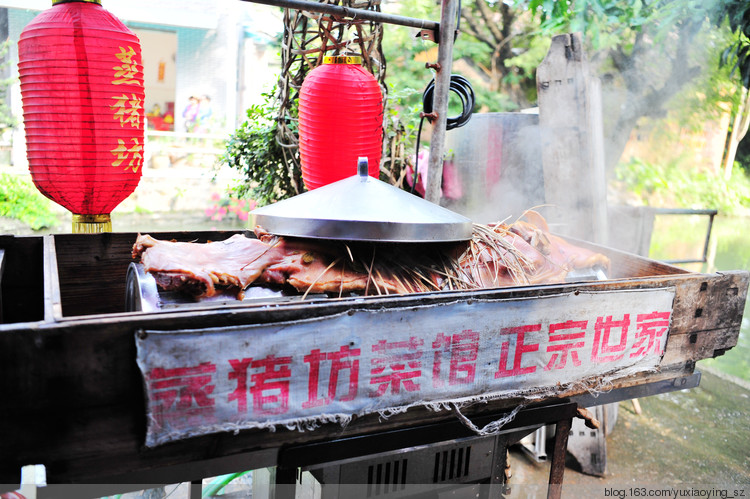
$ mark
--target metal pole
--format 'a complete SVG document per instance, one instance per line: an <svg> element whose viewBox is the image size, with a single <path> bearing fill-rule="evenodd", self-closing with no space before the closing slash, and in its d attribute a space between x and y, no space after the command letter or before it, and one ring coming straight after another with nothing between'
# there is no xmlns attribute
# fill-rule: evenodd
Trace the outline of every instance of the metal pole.
<svg viewBox="0 0 750 499"><path fill-rule="evenodd" d="M433 122L433 129L431 138L425 199L437 204L440 200L440 190L442 181L443 161L449 92L454 40L456 28L456 17L458 0L443 0L442 5L439 37L438 64L433 96L433 112L437 113L437 117Z"/></svg>
<svg viewBox="0 0 750 499"><path fill-rule="evenodd" d="M361 20L412 27L422 29L429 29L437 33L440 28L440 23L432 21L389 14L380 12L354 8L305 0L241 0L248 2L312 12L328 14L352 19Z"/></svg>

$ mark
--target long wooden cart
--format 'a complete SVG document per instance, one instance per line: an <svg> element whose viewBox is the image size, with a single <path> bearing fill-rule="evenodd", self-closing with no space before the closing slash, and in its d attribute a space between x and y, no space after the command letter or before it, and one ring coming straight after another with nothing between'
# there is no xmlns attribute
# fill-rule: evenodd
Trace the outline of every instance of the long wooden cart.
<svg viewBox="0 0 750 499"><path fill-rule="evenodd" d="M577 408L697 385L695 362L721 354L736 345L750 276L745 271L699 274L606 248L597 248L611 258L613 270L608 280L459 292L447 291L413 295L309 300L270 304L241 302L146 312L125 312L126 274L136 233L114 233L97 235L0 236L2 264L2 320L0 324L0 483L18 484L22 465L45 464L49 486L39 491L54 496L58 484L88 484L94 488L76 490L76 498L139 488L144 484L184 482L235 471L278 466L277 480L293 482L296 469L363 454L474 436L479 429L493 428L504 446L549 421L568 425ZM218 365L225 361L218 341L235 345L238 358L299 352L290 365L308 387L309 364L301 356L342 343L362 350L359 385L351 420L327 416L322 395L304 410L291 389L287 410L297 410L297 427L289 430L276 393L260 392L259 404L269 403L267 412L247 410L244 418L222 422L219 412L174 419L171 432L160 432L156 419L168 417L180 402L159 399L151 353ZM378 385L364 351L381 341L378 331L390 331L383 341L397 340L402 329L408 338L458 337L463 331L477 331L474 356L457 357L426 340L421 347L421 392L415 400L402 383L400 393L378 405L367 405ZM595 320L620 319L632 308L652 306L670 318L650 335L664 334L640 369L619 365L597 370L588 344L598 342L598 356L615 357L621 338L631 355L637 350L638 330L634 308L629 334L604 340ZM549 324L591 317L577 365L571 355L566 370L555 371L548 340L533 352L531 337L509 339L506 317L535 317L544 334ZM456 360L455 380L462 382L471 371L477 381L452 393L451 383L433 391L438 359L444 359L443 372ZM233 232L179 232L153 234L160 238L187 241L222 240ZM560 484L567 431L559 432L551 481ZM216 382L215 392L206 394L220 407L231 400ZM502 463L493 461L491 483L502 483ZM515 410L516 419L503 426L490 424ZM645 296L646 303L623 305L631 296ZM255 392L245 391L246 405L253 408ZM197 397L189 398L187 410L201 408ZM261 382L247 374L247 390ZM332 396L338 400L353 394L340 390ZM559 374L561 382L550 382L550 376ZM515 368L528 371L507 374Z"/></svg>

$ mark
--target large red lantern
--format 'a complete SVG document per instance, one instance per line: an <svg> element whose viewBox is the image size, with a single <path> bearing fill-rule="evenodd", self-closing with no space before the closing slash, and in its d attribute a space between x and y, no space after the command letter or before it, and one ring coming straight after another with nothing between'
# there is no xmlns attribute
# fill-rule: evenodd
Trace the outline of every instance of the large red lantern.
<svg viewBox="0 0 750 499"><path fill-rule="evenodd" d="M19 67L29 165L33 182L43 194L72 212L74 232L111 232L110 212L137 187L142 173L144 133L144 85L140 42L135 34L100 5L100 0L52 0L53 7L41 13L23 29L19 41Z"/></svg>
<svg viewBox="0 0 750 499"><path fill-rule="evenodd" d="M378 178L382 146L382 128L383 118L382 97L377 80L370 73L360 66L360 58L349 56L326 56L323 64L311 71L306 77L301 88L299 100L299 145L303 180L309 190L355 175L359 157L368 157L369 175Z"/></svg>

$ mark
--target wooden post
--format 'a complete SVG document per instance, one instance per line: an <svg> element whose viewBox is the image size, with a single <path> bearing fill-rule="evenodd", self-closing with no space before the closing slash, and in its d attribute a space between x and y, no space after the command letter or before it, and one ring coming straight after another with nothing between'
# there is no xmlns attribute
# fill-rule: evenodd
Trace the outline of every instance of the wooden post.
<svg viewBox="0 0 750 499"><path fill-rule="evenodd" d="M553 206L548 219L554 231L571 236L606 244L607 231L606 190L601 115L601 92L598 80L591 78L588 72L588 65L582 46L580 33L554 36L547 55L537 69L538 102L546 203Z"/></svg>
<svg viewBox="0 0 750 499"><path fill-rule="evenodd" d="M202 496L202 479L192 480L189 485L188 494L188 499L200 499Z"/></svg>
<svg viewBox="0 0 750 499"><path fill-rule="evenodd" d="M0 325L3 321L2 306L2 287L1 287L4 268L4 250L0 248Z"/></svg>
<svg viewBox="0 0 750 499"><path fill-rule="evenodd" d="M425 197L427 200L437 204L440 200L440 192L442 181L443 157L447 119L448 100L451 74L453 46L456 28L457 0L443 0L442 5L439 38L438 58L437 62L439 66L435 78L435 85L433 95L433 110L438 116L433 122L433 129L431 137Z"/></svg>
<svg viewBox="0 0 750 499"><path fill-rule="evenodd" d="M547 499L560 499L561 495L565 466L565 457L568 439L572 424L572 419L564 419L557 422L552 461L550 465L550 470Z"/></svg>

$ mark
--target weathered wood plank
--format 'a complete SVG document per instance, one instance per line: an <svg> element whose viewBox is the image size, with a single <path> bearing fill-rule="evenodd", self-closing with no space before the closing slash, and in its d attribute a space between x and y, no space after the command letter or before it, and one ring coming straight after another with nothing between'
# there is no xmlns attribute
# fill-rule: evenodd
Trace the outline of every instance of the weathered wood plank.
<svg viewBox="0 0 750 499"><path fill-rule="evenodd" d="M606 219L606 187L602 154L603 146L595 141L601 141L601 118L594 115L601 112L597 85L593 84L580 33L571 33L553 37L549 51L537 69L537 83L541 145L544 174L545 201L556 208L549 215L549 220L556 232L601 243L605 242L607 236Z"/></svg>
<svg viewBox="0 0 750 499"><path fill-rule="evenodd" d="M715 330L695 332L679 335L670 335L661 365L666 366L680 365L704 359L713 358L720 355L737 344L737 336L732 334L730 329L719 329Z"/></svg>
<svg viewBox="0 0 750 499"><path fill-rule="evenodd" d="M58 235L54 237L63 315L67 317L83 315L125 312L125 293L124 289L128 264L132 261L131 254L132 247L137 237L137 233L105 233L103 234L78 234ZM238 232L170 232L158 233L159 239L204 242L210 239L215 240L223 240Z"/></svg>
<svg viewBox="0 0 750 499"><path fill-rule="evenodd" d="M3 319L0 323L8 323L27 322L43 320L44 295L43 290L43 246L41 237L0 235L0 247L5 251L5 269L2 281L2 297Z"/></svg>

